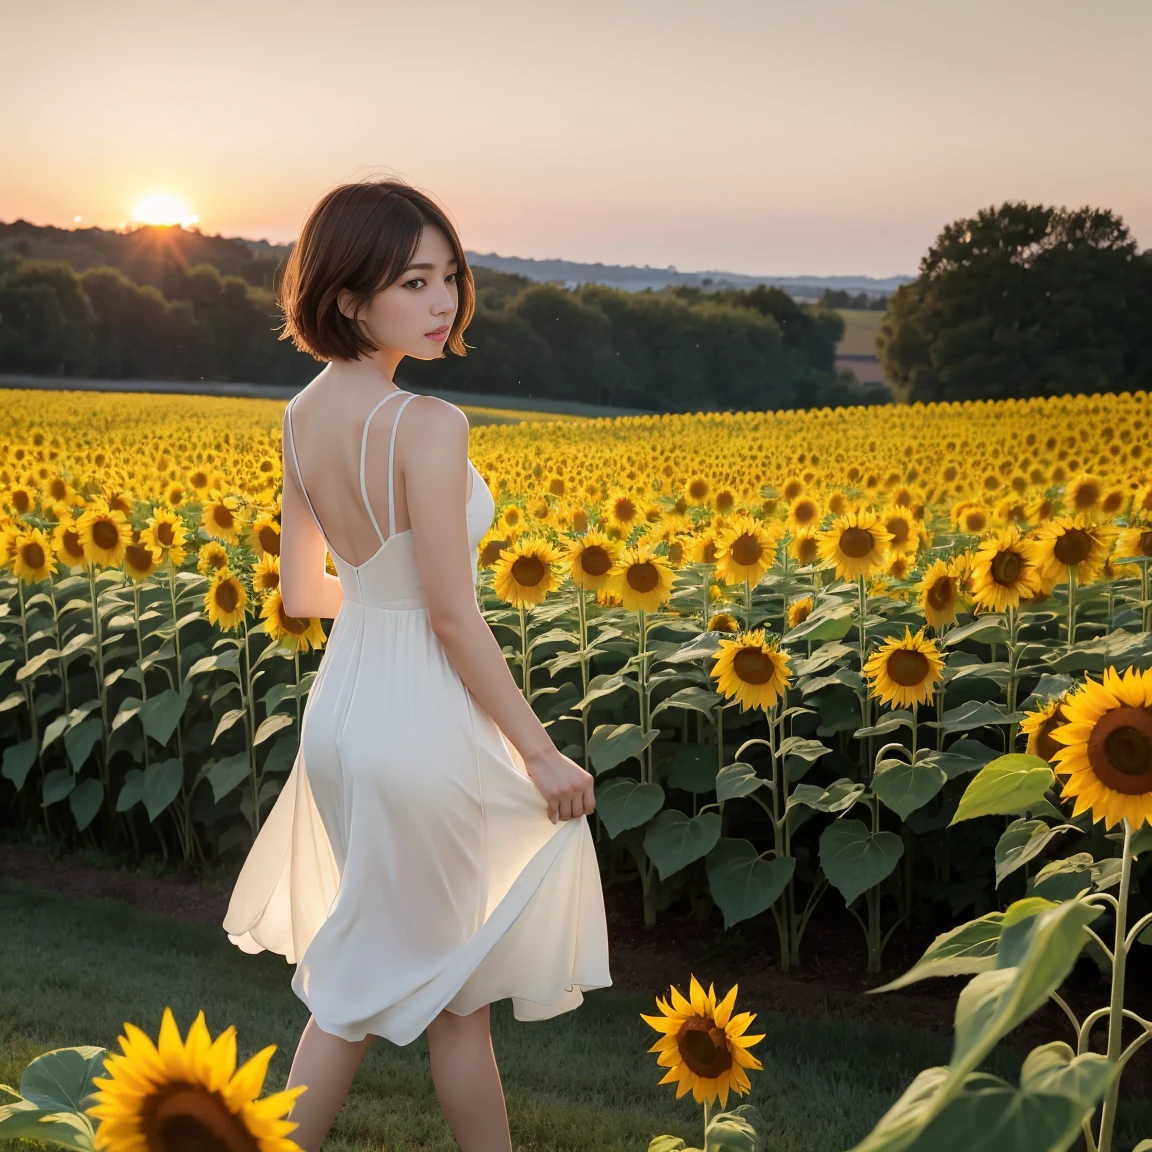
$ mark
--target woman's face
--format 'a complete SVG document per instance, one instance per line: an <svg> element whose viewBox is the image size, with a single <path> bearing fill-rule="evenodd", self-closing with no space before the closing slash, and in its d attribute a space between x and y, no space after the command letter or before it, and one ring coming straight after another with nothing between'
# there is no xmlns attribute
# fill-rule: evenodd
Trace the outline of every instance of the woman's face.
<svg viewBox="0 0 1152 1152"><path fill-rule="evenodd" d="M441 229L431 224L424 227L420 242L410 264L395 283L375 294L359 314L359 318L371 340L382 353L428 360L442 356L447 335L458 310L457 264L451 245ZM338 301L342 312L350 317L351 301L342 292ZM427 334L441 328L435 337Z"/></svg>

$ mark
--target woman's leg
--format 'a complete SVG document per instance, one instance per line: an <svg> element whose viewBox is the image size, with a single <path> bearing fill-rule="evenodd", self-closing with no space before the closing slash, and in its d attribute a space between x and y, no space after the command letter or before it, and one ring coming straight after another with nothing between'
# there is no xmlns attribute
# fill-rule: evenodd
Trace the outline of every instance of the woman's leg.
<svg viewBox="0 0 1152 1152"><path fill-rule="evenodd" d="M306 1152L319 1152L323 1141L346 1098L353 1078L367 1050L377 1037L370 1033L361 1041L347 1041L323 1031L310 1015L297 1047L286 1088L304 1084L308 1088L295 1101L287 1119L300 1125L287 1136Z"/></svg>
<svg viewBox="0 0 1152 1152"><path fill-rule="evenodd" d="M504 1096L490 1036L490 1006L486 1005L469 1015L459 1016L445 1009L429 1024L427 1031L432 1077L444 1115L462 1152L512 1152Z"/></svg>

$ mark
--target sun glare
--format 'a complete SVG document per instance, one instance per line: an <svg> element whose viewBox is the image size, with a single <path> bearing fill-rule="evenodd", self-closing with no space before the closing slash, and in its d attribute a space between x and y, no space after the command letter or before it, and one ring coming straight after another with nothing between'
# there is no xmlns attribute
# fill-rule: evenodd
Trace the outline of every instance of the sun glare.
<svg viewBox="0 0 1152 1152"><path fill-rule="evenodd" d="M147 195L137 203L132 212L132 219L138 223L150 225L170 225L177 224L185 226L198 222L199 217L192 213L187 203L178 197L168 193L158 192Z"/></svg>

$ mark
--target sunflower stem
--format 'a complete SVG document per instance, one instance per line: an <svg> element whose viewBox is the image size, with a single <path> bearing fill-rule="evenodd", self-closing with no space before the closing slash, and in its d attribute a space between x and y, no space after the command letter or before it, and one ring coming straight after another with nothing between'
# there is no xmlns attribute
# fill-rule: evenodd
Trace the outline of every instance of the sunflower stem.
<svg viewBox="0 0 1152 1152"><path fill-rule="evenodd" d="M1017 639L1019 623L1018 616L1018 607L1009 605L1007 609L1008 637L1007 645L1008 655L1008 714L1015 714L1018 687L1016 674L1017 666ZM1014 719L1010 725L1007 750L1009 753L1014 752L1018 730L1018 722Z"/></svg>
<svg viewBox="0 0 1152 1152"><path fill-rule="evenodd" d="M1126 918L1131 884L1132 856L1131 851L1132 825L1125 817L1121 880L1115 916L1115 928L1110 1006L1108 1012L1108 1037L1107 1056L1116 1069L1103 1104L1098 1143L1098 1152L1111 1152L1119 1090L1119 1066L1122 1053L1122 1036L1125 969L1127 955L1126 932Z"/></svg>
<svg viewBox="0 0 1152 1152"><path fill-rule="evenodd" d="M744 603L745 631L751 631L751 611L752 607L751 590L751 584L750 579L746 576L744 581L745 589Z"/></svg>
<svg viewBox="0 0 1152 1152"><path fill-rule="evenodd" d="M529 659L527 635L526 609L522 601L518 606L520 634L521 640L521 680L522 692L527 700L530 694L529 685L529 672L528 663Z"/></svg>
<svg viewBox="0 0 1152 1152"><path fill-rule="evenodd" d="M646 611L641 607L638 611L638 642L641 730L642 736L647 736L650 726L650 704L648 691L646 635L647 631ZM651 744L642 750L641 769L641 781L647 783L653 778Z"/></svg>
<svg viewBox="0 0 1152 1152"><path fill-rule="evenodd" d="M1076 579L1077 570L1076 566L1069 566L1068 571L1068 594L1067 639L1068 647L1073 648L1075 641L1075 601Z"/></svg>

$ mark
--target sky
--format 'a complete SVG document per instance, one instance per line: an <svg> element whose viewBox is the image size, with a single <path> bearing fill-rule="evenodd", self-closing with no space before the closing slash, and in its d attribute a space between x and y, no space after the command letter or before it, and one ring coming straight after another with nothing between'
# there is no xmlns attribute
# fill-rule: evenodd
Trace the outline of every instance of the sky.
<svg viewBox="0 0 1152 1152"><path fill-rule="evenodd" d="M1152 246L1152 0L662 0L343 0L338 4L280 0L203 0L182 4L133 0L0 0L6 50L0 77L0 218L69 227L129 227L149 195L178 197L203 233L287 242L295 238L311 206L336 183L396 176L432 194L454 220L466 248L482 253L768 275L909 275L945 224L1006 200L1111 208L1123 218L1142 247Z"/></svg>

